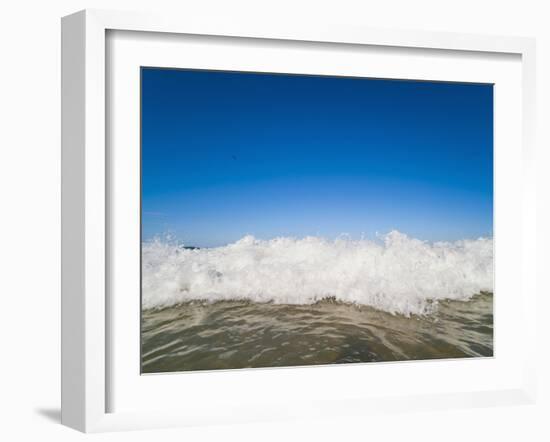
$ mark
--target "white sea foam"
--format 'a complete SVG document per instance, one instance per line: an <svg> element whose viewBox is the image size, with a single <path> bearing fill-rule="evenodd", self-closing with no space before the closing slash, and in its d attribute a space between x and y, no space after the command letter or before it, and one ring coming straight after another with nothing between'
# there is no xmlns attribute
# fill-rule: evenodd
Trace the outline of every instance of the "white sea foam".
<svg viewBox="0 0 550 442"><path fill-rule="evenodd" d="M439 299L467 300L479 292L493 290L493 239L483 239L430 243L411 238L394 230L377 241L341 239L331 240L315 237L299 239L283 237L265 241L247 236L235 243L223 247L190 250L166 241L156 240L144 243L142 250L143 265L142 304L144 309L163 307L193 300L215 301L244 299L253 301L295 304L310 304L331 296L339 301L368 305L384 311L406 315L430 313Z"/></svg>

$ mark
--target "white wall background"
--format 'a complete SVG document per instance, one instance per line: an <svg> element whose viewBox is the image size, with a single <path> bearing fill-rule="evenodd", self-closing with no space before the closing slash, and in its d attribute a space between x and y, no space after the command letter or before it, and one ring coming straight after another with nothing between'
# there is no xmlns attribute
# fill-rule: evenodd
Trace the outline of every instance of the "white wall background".
<svg viewBox="0 0 550 442"><path fill-rule="evenodd" d="M549 329L548 320L550 285L543 278L550 262L549 219L549 195L550 138L547 126L550 122L550 12L547 1L527 0L510 2L487 0L444 1L440 0L333 0L329 2L320 0L192 0L71 0L11 0L0 5L0 337L0 439L7 441L30 440L74 441L90 437L100 441L191 440L357 440L438 440L453 441L476 440L550 440L550 384ZM165 10L171 13L226 16L245 15L251 19L268 15L274 22L287 20L309 22L347 23L386 28L400 28L533 36L538 39L538 123L540 155L538 159L539 193L539 301L540 395L538 405L531 406L370 416L364 419L342 419L320 422L304 422L107 434L86 436L59 425L60 283L60 17L86 7L131 10Z"/></svg>

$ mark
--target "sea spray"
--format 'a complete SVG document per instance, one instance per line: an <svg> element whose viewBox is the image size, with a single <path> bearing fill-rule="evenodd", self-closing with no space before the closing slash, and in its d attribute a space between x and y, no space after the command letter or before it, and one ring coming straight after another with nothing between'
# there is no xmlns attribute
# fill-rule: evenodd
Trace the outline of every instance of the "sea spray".
<svg viewBox="0 0 550 442"><path fill-rule="evenodd" d="M366 305L391 313L405 315L430 313L440 299L467 300L479 292L493 290L493 240L489 238L431 243L412 238L393 230L378 241L344 239L329 240L317 237L295 238L282 237L264 241L248 235L236 242L223 247L191 250L170 241L154 240L142 244L142 305L144 309L161 308L195 300L215 301L228 300L245 300L283 304L310 304L329 298L342 302Z"/></svg>

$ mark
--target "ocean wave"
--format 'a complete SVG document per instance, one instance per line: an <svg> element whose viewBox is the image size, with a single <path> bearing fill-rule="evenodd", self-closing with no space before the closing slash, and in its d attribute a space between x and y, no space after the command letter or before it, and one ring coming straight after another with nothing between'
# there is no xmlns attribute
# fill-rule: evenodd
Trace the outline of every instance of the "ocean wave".
<svg viewBox="0 0 550 442"><path fill-rule="evenodd" d="M308 237L301 239L282 237L270 240L262 240L247 236L236 242L223 247L203 249L188 249L169 241L157 239L142 244L142 307L146 309L166 307L195 300L215 301L230 300L245 300L283 304L311 304L328 298L347 303L366 305L395 314L427 314L433 311L439 300L466 300L483 291L493 291L493 240L489 238L431 243L412 238L400 232L393 231L375 241L344 239L329 240L317 237Z"/></svg>

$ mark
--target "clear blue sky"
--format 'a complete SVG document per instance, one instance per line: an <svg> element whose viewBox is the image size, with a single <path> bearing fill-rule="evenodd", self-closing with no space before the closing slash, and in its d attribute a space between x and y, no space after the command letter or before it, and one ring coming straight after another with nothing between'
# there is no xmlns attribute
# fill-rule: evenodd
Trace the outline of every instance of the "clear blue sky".
<svg viewBox="0 0 550 442"><path fill-rule="evenodd" d="M383 80L375 79L142 68L142 227L144 240L169 233L187 245L206 247L224 245L250 233L263 240L283 235L299 237L314 235L332 238L344 233L354 238L369 237L395 229L418 238L433 241L492 236L493 166L493 85Z"/></svg>

